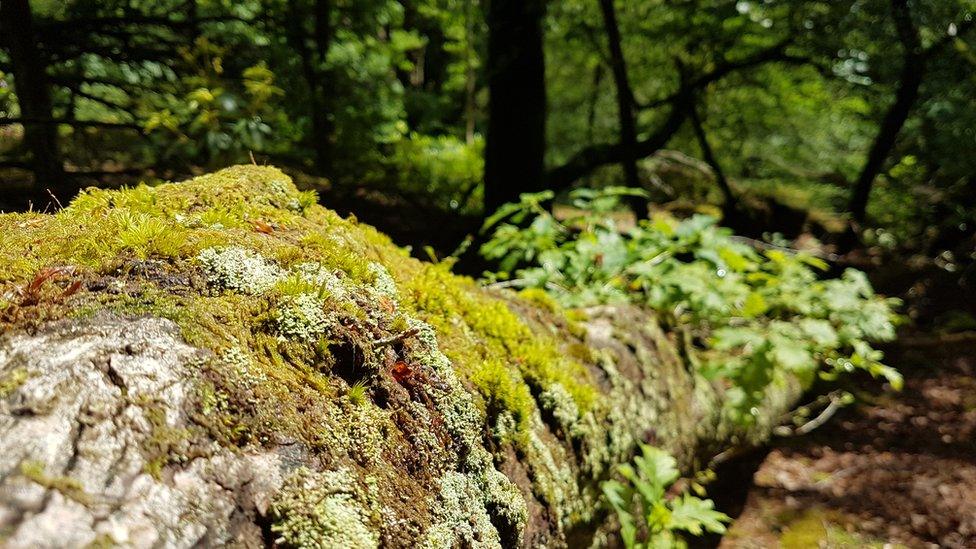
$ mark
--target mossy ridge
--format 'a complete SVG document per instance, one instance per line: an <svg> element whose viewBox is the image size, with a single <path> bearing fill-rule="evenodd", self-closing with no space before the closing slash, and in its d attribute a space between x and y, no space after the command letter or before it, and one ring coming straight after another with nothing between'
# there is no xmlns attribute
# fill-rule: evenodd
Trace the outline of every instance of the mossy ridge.
<svg viewBox="0 0 976 549"><path fill-rule="evenodd" d="M190 344L213 352L213 359L201 364L195 419L222 443L235 447L295 441L339 467L370 473L384 488L380 494L423 493L436 486L474 489L482 506L493 508L493 519L520 533L525 504L509 481L502 481L481 444L487 419L513 418L504 438L521 447L536 474L535 492L552 507L563 501L546 479L552 450L540 452L540 399L562 423L600 412L597 388L585 366L561 352L559 339L532 331L507 304L480 291L472 281L449 274L447 265L420 264L375 230L314 205L314 194L300 193L277 169L243 165L183 183L110 191L90 189L57 215L22 214L0 216L0 262L10 267L0 273L0 294L8 304L0 312L0 323L16 325L69 315L81 316L104 310L125 314L150 314L175 320ZM213 274L214 262L229 261L249 257L260 269L265 281L252 288ZM432 370L432 386L404 390L388 373L398 356L416 362L413 367ZM185 447L182 434L160 431L148 451L155 469L181 462L181 456L164 456L167 448ZM397 348L372 349L371 342L394 338L422 320L434 327L437 341L419 342L404 339ZM41 288L37 302L24 306L17 296L43 268L72 267ZM355 404L347 398L351 375L369 384L371 400ZM306 313L284 321L284 311L300 299L305 310L328 316L310 324ZM373 401L398 393L407 413L391 414ZM429 465L397 461L404 447L431 454ZM427 520L449 521L453 513L444 510L438 518L400 517L426 527ZM331 288L306 272L310 263L319 273L328 273ZM450 493L428 503L431 508L449 509ZM444 474L465 474L465 483L444 482ZM336 376L334 368L348 366L352 354L352 372ZM472 402L465 385L474 387L479 398ZM67 290L80 280L82 290L69 295ZM441 385L456 370L460 381ZM444 443L444 435L463 442L460 446ZM426 433L427 440L416 440L407 434ZM403 502L387 501L380 504L392 509ZM568 470L557 475L574 483ZM399 467L414 467L404 476Z"/></svg>

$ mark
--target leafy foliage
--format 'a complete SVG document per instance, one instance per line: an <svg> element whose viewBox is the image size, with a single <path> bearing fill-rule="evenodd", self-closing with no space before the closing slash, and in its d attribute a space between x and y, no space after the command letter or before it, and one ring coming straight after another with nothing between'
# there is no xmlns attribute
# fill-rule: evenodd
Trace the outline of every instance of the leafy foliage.
<svg viewBox="0 0 976 549"><path fill-rule="evenodd" d="M633 463L620 466L617 471L622 480L615 479L604 482L601 486L607 502L615 512L621 527L621 535L626 548L680 548L687 545L677 532L685 532L697 536L706 532L725 533L725 523L731 520L728 516L714 509L713 502L683 493L669 499L665 492L679 477L675 459L663 450L642 444L641 454L634 458Z"/></svg>
<svg viewBox="0 0 976 549"><path fill-rule="evenodd" d="M503 206L485 225L494 232L480 250L487 259L498 261L502 270L490 278L508 280L507 285L544 289L562 304L569 307L626 302L650 306L672 325L687 332L687 352L707 376L728 379L733 412L746 422L768 386L782 373L790 373L809 383L817 373L824 377L860 370L885 378L898 388L902 379L896 371L881 363L882 354L869 343L893 339L896 317L891 309L898 301L876 296L864 273L849 268L839 278L821 279L829 265L814 256L774 247L760 251L718 226L715 219L701 214L681 221L663 214L630 225L616 214L620 198L640 192L616 186L602 190L580 189L570 194L571 205L559 218L544 207L551 193L525 194L519 203Z"/></svg>
<svg viewBox="0 0 976 549"><path fill-rule="evenodd" d="M388 167L396 173L395 179L400 190L424 195L439 208L450 211L479 211L482 198L481 182L484 163L483 156L484 141L478 138L471 145L451 136L434 137L418 134L411 134L395 143Z"/></svg>

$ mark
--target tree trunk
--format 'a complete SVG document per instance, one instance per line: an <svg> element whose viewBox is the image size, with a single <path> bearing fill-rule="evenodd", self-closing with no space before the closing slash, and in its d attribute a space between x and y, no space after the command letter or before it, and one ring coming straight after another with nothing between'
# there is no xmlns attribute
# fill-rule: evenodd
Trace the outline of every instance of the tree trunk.
<svg viewBox="0 0 976 549"><path fill-rule="evenodd" d="M0 38L7 50L12 64L18 103L24 120L24 143L31 156L31 164L35 177L35 187L39 192L44 188L50 188L59 199L69 199L77 189L66 180L58 151L57 134L57 125L53 120L53 111L51 93L46 72L46 64L39 51L33 25L33 18L28 0L3 0L0 4Z"/></svg>
<svg viewBox="0 0 976 549"><path fill-rule="evenodd" d="M334 77L329 69L322 69L327 66L329 54L333 40L334 32L332 21L333 0L316 0L315 5L314 21L315 29L314 34L317 51L318 69L323 71L319 80L319 89L316 95L316 113L315 120L316 146L316 156L321 170L328 175L333 176L334 164L335 126L333 121L334 101L335 94L333 84Z"/></svg>
<svg viewBox="0 0 976 549"><path fill-rule="evenodd" d="M544 186L544 169L546 104L542 20L545 9L545 0L494 0L489 3L488 16L489 37L487 65L489 92L489 116L485 157L485 212L490 213L502 204L517 200L520 193L542 190Z"/></svg>
<svg viewBox="0 0 976 549"><path fill-rule="evenodd" d="M922 49L918 31L911 19L911 14L906 0L892 0L892 13L898 33L904 49L904 60L895 101L886 113L883 119L863 167L856 182L848 208L855 223L861 224L865 221L867 205L874 181L881 171L896 142L897 138L918 98L925 71L925 54Z"/></svg>
<svg viewBox="0 0 976 549"><path fill-rule="evenodd" d="M594 140L597 109L600 96L600 89L603 77L604 67L602 63L598 63L594 68L591 93L588 99L587 118L587 124L586 145L592 145Z"/></svg>
<svg viewBox="0 0 976 549"><path fill-rule="evenodd" d="M315 45L315 52L310 49L307 42L308 38L303 23L306 19L298 0L288 0L288 40L300 58L303 78L310 93L311 144L314 153L316 169L324 175L331 176L334 158L333 151L335 129L331 114L331 78L326 74L321 74L321 67L326 62L333 35L331 20L332 0L315 0L313 8L313 41Z"/></svg>
<svg viewBox="0 0 976 549"><path fill-rule="evenodd" d="M617 21L614 4L614 0L600 0L600 6L602 11L605 31L607 35L610 55L610 63L615 83L618 111L618 118L623 156L621 163L624 172L626 185L630 187L641 187L637 167L637 136L634 110L636 102L628 78L625 60L621 44L621 37ZM646 202L640 200L631 205L640 218L646 211Z"/></svg>
<svg viewBox="0 0 976 549"><path fill-rule="evenodd" d="M465 0L465 138L468 145L473 144L475 136L477 108L476 102L477 78L475 67L474 34L474 0Z"/></svg>

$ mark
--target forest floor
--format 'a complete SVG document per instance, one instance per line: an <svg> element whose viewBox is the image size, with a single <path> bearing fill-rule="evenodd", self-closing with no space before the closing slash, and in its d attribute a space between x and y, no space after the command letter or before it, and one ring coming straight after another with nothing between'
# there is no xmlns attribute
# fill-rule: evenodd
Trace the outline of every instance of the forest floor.
<svg viewBox="0 0 976 549"><path fill-rule="evenodd" d="M873 394L859 395L859 402L841 411L827 424L805 436L780 440L756 472L743 511L722 541L721 548L898 547L976 547L976 361L976 337L959 338L924 338L889 351L889 361L906 375L903 392L884 391L880 386Z"/></svg>

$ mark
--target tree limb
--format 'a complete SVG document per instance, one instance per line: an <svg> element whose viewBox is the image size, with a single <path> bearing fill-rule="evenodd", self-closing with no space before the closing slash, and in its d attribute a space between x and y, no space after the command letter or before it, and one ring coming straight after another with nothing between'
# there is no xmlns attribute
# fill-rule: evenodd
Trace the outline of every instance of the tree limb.
<svg viewBox="0 0 976 549"><path fill-rule="evenodd" d="M22 118L2 117L0 120L0 125L19 124L52 125L63 125L77 127L92 127L143 130L141 126L135 123L125 123L70 119L62 118L52 118L48 119L36 118Z"/></svg>

